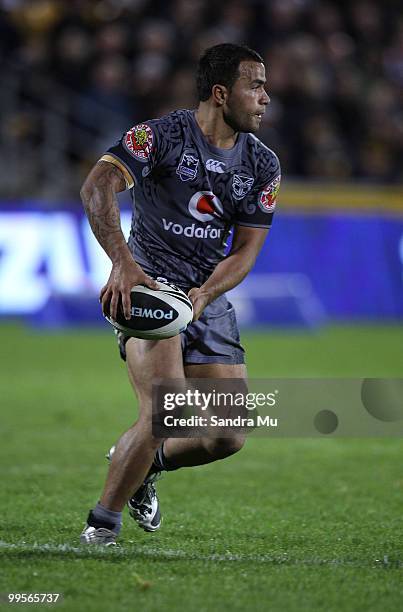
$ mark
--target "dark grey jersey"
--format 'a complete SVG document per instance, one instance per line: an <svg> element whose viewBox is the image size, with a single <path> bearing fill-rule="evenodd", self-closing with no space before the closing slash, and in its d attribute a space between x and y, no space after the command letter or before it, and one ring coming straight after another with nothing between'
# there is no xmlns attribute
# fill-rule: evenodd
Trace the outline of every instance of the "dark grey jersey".
<svg viewBox="0 0 403 612"><path fill-rule="evenodd" d="M195 119L193 110L178 110L164 117L139 124L130 129L115 146L111 147L102 159L116 163L123 171L133 196L134 208L130 237L128 243L134 257L146 272L154 276L163 276L182 287L200 286L224 257L229 236L234 225L262 228L270 228L280 182L280 168L277 156L251 133L240 133L233 149L219 149L208 143Z"/></svg>

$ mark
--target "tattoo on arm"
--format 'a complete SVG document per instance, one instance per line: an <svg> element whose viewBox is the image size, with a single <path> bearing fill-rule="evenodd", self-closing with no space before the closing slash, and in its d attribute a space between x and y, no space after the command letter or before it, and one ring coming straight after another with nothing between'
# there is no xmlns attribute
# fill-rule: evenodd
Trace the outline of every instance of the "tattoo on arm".
<svg viewBox="0 0 403 612"><path fill-rule="evenodd" d="M129 253L121 227L119 206L116 197L116 193L125 189L125 181L121 170L109 162L100 161L94 167L87 178L81 190L81 195L84 208L93 232L98 241L113 262L117 261L122 255Z"/></svg>

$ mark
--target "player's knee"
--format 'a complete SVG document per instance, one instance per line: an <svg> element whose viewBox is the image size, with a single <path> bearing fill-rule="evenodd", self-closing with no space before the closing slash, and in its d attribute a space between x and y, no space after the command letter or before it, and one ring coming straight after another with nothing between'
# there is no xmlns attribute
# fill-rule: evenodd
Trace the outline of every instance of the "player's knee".
<svg viewBox="0 0 403 612"><path fill-rule="evenodd" d="M217 438L208 440L206 444L207 451L211 454L214 458L219 459L225 458L238 452L241 450L245 442L245 437L240 435L235 435L227 438Z"/></svg>

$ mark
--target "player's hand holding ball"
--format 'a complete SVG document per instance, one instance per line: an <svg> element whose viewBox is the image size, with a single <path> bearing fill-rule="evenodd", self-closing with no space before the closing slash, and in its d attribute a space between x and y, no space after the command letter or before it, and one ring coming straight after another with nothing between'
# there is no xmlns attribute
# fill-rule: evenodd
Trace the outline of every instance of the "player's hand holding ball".
<svg viewBox="0 0 403 612"><path fill-rule="evenodd" d="M127 336L145 339L158 340L169 338L175 336L184 331L193 318L193 309L191 300L183 291L171 283L156 281L144 273L138 265L134 262L135 270L130 273L125 272L118 266L113 267L109 280L101 292L101 299L104 316L113 327ZM124 300L126 300L126 308L124 308ZM125 281L121 282L123 274Z"/></svg>
<svg viewBox="0 0 403 612"><path fill-rule="evenodd" d="M191 301L193 305L193 321L198 320L205 307L210 303L211 297L208 291L202 288L194 287L188 292L188 296Z"/></svg>
<svg viewBox="0 0 403 612"><path fill-rule="evenodd" d="M128 257L123 257L116 263L114 263L108 280L105 286L101 289L100 296L100 301L102 305L102 311L105 316L117 320L118 304L122 305L124 318L130 320L132 307L130 294L133 286L141 284L153 289L158 289L158 283L144 272L129 254Z"/></svg>

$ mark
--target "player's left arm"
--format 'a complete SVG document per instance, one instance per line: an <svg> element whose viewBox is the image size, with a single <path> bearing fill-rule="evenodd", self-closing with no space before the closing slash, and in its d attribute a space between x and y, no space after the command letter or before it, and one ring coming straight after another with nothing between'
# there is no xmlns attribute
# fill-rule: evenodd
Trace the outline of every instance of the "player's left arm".
<svg viewBox="0 0 403 612"><path fill-rule="evenodd" d="M234 235L231 250L227 257L219 263L205 283L199 288L192 288L188 294L192 301L194 312L194 316L193 320L197 320L206 306L222 294L238 285L246 276L251 270L268 234L269 228L259 228L236 225L234 229Z"/></svg>

